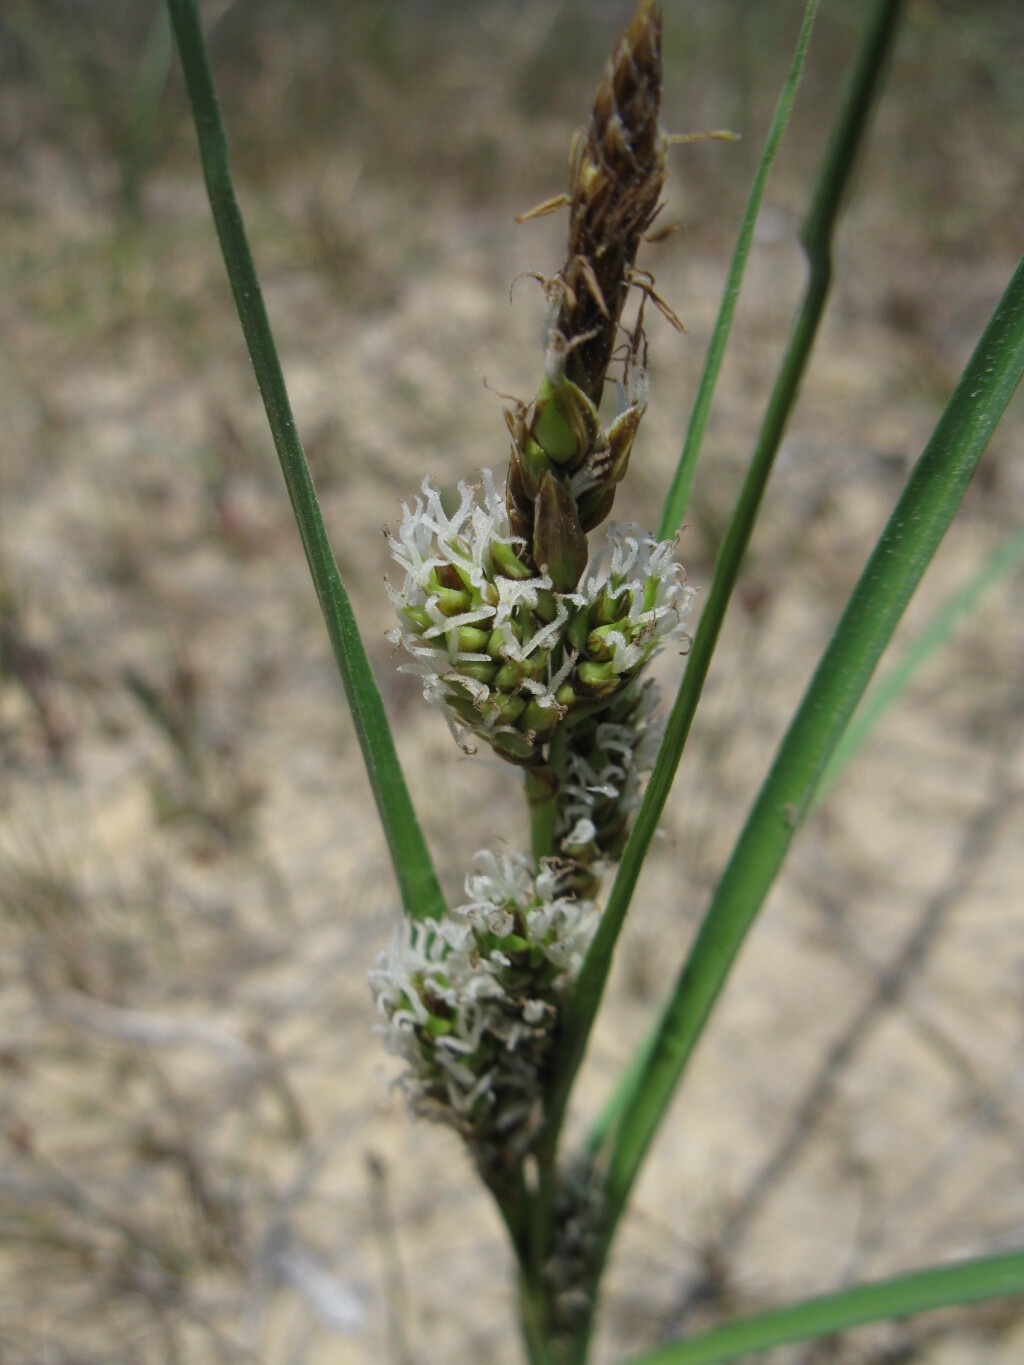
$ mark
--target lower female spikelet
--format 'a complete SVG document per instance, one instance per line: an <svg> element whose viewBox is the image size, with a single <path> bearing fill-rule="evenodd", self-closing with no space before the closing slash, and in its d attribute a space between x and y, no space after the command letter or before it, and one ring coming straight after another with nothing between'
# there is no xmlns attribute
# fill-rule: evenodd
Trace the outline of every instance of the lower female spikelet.
<svg viewBox="0 0 1024 1365"><path fill-rule="evenodd" d="M514 851L501 855L478 853L479 869L466 880L467 901L443 920L403 921L370 978L390 1050L404 1057L409 1067L404 1083L418 1112L453 1125L466 1139L482 1169L491 1173L523 1157L537 1134L537 1114L549 1058L557 1034L560 1007L577 975L594 925L596 912L593 902L559 894L557 869L543 865L538 872L524 855Z"/></svg>

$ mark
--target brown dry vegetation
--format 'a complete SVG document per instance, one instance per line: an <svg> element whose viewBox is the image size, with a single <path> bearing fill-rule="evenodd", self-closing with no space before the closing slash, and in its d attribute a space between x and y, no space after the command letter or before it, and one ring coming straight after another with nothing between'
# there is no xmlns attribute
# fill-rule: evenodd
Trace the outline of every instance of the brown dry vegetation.
<svg viewBox="0 0 1024 1365"><path fill-rule="evenodd" d="M393 880L214 244L177 70L162 92L156 7L18 0L0 16L0 290L5 362L0 371L0 1353L3 1362L515 1362L510 1264L498 1223L450 1133L410 1123L385 1083L393 1071L373 1037L366 973L397 911ZM1019 573L996 586L927 668L794 849L647 1167L611 1273L598 1358L607 1362L686 1328L847 1280L1021 1242L1024 1225L1023 654ZM518 272L557 266L564 223L551 218L516 229L511 216L562 188L567 146L627 5L616 3L238 3L205 7L244 206L299 421L342 567L446 889L455 895L474 848L526 836L518 783L495 760L463 758L390 657L382 525L428 472L447 484L508 456L497 390L529 396L540 374L540 297ZM656 850L642 881L580 1096L580 1112L599 1103L677 966L757 784L870 547L1021 250L1024 25L1018 5L913 4L838 248L835 293ZM795 6L667 4L665 122L679 131L730 125L745 141L673 152L667 213L686 228L645 258L689 335L651 319L652 403L615 514L653 525L679 445L745 192L795 34ZM824 5L807 79L769 197L681 549L694 585L707 585L715 546L759 418L803 274L794 231L863 6ZM1024 413L1016 400L912 609L896 649L1024 518ZM1019 1361L1024 1323L1012 1304L890 1327L778 1357L792 1363Z"/></svg>

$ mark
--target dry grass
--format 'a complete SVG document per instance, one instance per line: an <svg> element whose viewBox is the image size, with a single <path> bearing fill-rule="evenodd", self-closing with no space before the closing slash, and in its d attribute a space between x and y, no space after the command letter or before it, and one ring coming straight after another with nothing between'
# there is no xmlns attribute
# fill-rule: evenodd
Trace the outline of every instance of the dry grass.
<svg viewBox="0 0 1024 1365"><path fill-rule="evenodd" d="M218 263L176 76L130 180L130 72L148 28L97 9L79 28L53 0L1 20L5 146L0 157L4 431L0 512L0 1360L18 1362L517 1360L508 1264L498 1225L449 1133L411 1125L388 1095L364 978L397 908L389 868ZM1024 1220L1019 848L1024 786L1018 579L992 592L795 848L646 1172L612 1277L599 1359L612 1360L668 1332L849 1278L1019 1241ZM511 277L561 260L561 222L514 227L511 216L560 188L566 148L623 9L581 5L410 3L214 7L214 50L258 261L325 510L431 843L453 893L476 846L526 837L521 804L497 762L464 760L390 660L382 524L428 471L446 482L507 458L497 390L530 394L539 372L540 299ZM680 957L751 796L858 570L1019 252L1021 23L1014 6L962 7L914 7L842 242L832 309L651 865L645 874L580 1099L597 1104ZM687 231L648 256L689 337L652 323L652 406L615 514L654 524L685 419L747 178L787 55L759 8L714 5L667 17L665 119L674 127L737 126L745 143L674 153L669 196ZM702 586L802 278L792 232L850 31L826 12L812 72L773 190L682 547L693 583ZM792 1362L1016 1362L1024 1345L1019 1309L1002 1307L859 1335L845 1344L789 1352ZM1019 399L910 614L920 623L1024 514ZM27 30L59 37L43 64Z"/></svg>

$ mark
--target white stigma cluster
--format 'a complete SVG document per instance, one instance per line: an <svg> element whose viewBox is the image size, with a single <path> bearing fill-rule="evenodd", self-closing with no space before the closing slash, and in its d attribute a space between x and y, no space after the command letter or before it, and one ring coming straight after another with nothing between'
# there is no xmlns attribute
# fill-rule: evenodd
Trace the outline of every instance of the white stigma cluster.
<svg viewBox="0 0 1024 1365"><path fill-rule="evenodd" d="M599 836L593 818L599 805L613 802L618 814L628 816L639 806L645 778L653 768L664 732L665 718L658 714L660 691L652 680L643 685L639 706L628 723L608 721L597 724L593 744L587 754L569 751L566 761L565 794L559 808L559 821L556 836L562 854L567 857L577 856Z"/></svg>
<svg viewBox="0 0 1024 1365"><path fill-rule="evenodd" d="M529 1145L559 1004L579 970L596 920L594 903L556 895L556 871L545 867L537 874L526 856L513 851L499 856L485 852L477 855L479 869L466 878L467 901L443 920L412 921L404 917L370 979L390 1051L403 1057L410 1067L403 1081L417 1111L453 1124L478 1148L501 1144L521 1155Z"/></svg>
<svg viewBox="0 0 1024 1365"><path fill-rule="evenodd" d="M485 676L496 660L523 666L515 688L545 708L555 708L554 693L565 677L552 671L548 657L561 638L569 613L568 605L551 593L551 580L545 575L514 577L502 572L494 551L504 548L514 558L522 543L510 533L506 504L496 489L492 470L483 470L481 490L459 482L459 505L451 515L445 514L439 490L426 479L414 504L402 503L402 520L396 536L388 536L392 553L405 575L401 588L386 584L401 624L388 638L405 649L415 662L402 669L421 676L426 700L443 708L458 736L466 728L449 708L452 686L469 693L484 729L508 729L501 705L487 705L496 690ZM533 622L543 595L553 609L553 620ZM445 591L439 573L460 582L454 601ZM531 617L531 631L522 630L523 616Z"/></svg>
<svg viewBox="0 0 1024 1365"><path fill-rule="evenodd" d="M597 559L595 570L582 584L583 599L589 605L601 596L625 607L625 612L607 634L606 643L612 646L612 665L616 673L625 674L634 670L668 642L685 637L685 621L691 609L694 593L686 584L684 571L675 558L675 541L660 541L633 523L614 523L609 527L607 551Z"/></svg>
<svg viewBox="0 0 1024 1365"><path fill-rule="evenodd" d="M405 649L413 661L403 669L421 676L425 699L442 708L460 743L467 730L482 735L507 757L530 759L574 705L584 706L630 679L666 642L683 637L693 595L674 556L674 542L660 542L631 523L610 526L607 549L574 593L554 593L549 576L528 571L519 559L523 543L510 532L507 510L490 470L484 470L481 489L460 482L458 507L446 514L439 490L425 479L421 497L402 505L401 525L388 543L405 576L400 587L387 586L400 623L388 638ZM603 625L591 634L587 622L593 608Z"/></svg>

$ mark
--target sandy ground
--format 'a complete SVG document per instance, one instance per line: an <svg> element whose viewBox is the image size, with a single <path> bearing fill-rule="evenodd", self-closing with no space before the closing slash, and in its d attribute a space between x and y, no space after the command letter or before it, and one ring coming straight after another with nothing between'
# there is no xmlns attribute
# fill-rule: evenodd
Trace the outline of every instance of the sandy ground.
<svg viewBox="0 0 1024 1365"><path fill-rule="evenodd" d="M145 155L138 213L124 203L124 150L101 88L90 113L24 58L25 31L4 32L6 145L0 162L3 364L0 377L0 1359L6 1362L510 1362L519 1360L509 1253L454 1137L405 1116L373 1027L366 977L398 910L388 859L213 243L176 72ZM682 1331L847 1281L1020 1243L1024 1234L1023 655L1019 570L993 587L903 698L791 852L646 1168L611 1271L596 1360L609 1363ZM383 526L428 472L446 485L506 458L498 391L529 395L540 374L540 291L514 275L560 262L560 219L516 228L511 216L560 188L566 146L624 8L595 5L591 32L575 34L573 6L415 6L353 7L350 18L226 9L215 48L252 236L298 419L406 773L448 893L456 896L475 848L527 839L518 781L497 761L464 758L391 656ZM1008 5L979 20L962 9L914 6L839 243L833 300L653 856L643 877L579 1093L577 1125L600 1104L677 967L785 726L868 552L1021 250L1021 24ZM651 404L616 513L652 526L678 451L746 187L787 56L756 17L734 41L729 7L705 7L687 24L670 6L665 120L671 127L736 126L745 142L673 152L669 212L687 228L646 258L688 335L651 320ZM760 417L803 274L795 233L853 27L826 13L800 108L766 206L681 548L693 584L706 589L715 547ZM1016 399L894 645L896 654L1024 517L1024 410ZM923 1319L777 1355L785 1362L1016 1362L1024 1355L1020 1304ZM671 689L683 664L668 656L657 667Z"/></svg>

